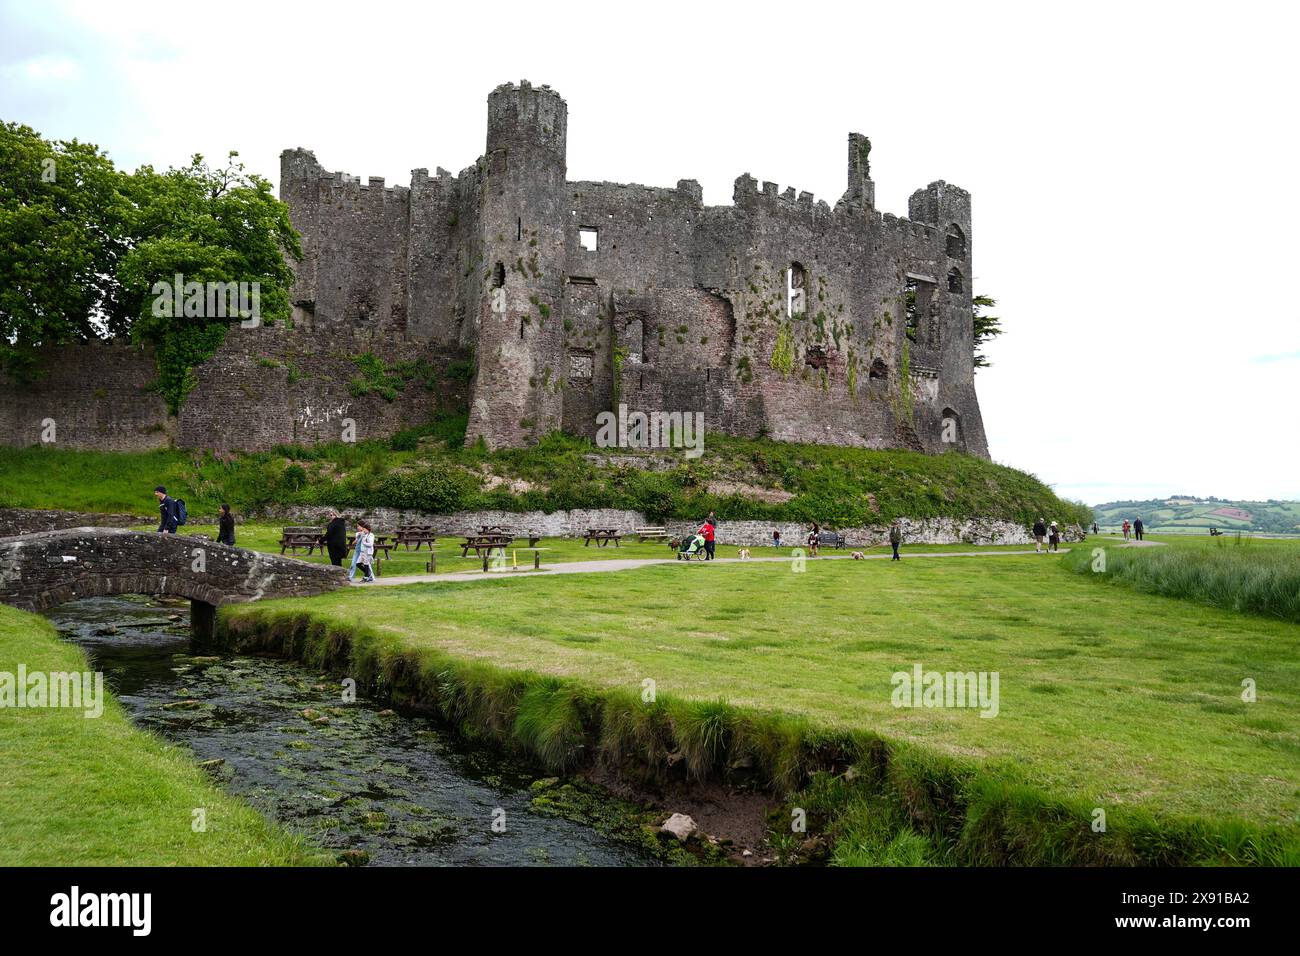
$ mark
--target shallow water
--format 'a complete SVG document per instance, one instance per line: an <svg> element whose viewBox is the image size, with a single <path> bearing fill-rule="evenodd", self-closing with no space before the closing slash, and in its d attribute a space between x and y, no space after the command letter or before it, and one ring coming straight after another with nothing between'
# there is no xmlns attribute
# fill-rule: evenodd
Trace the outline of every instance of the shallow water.
<svg viewBox="0 0 1300 956"><path fill-rule="evenodd" d="M484 749L469 747L429 719L393 714L366 700L345 703L342 683L292 664L263 657L191 657L187 604L161 604L143 595L88 599L59 606L47 615L63 635L84 647L136 724L190 749L198 761L225 760L214 773L223 787L325 849L366 851L372 865L656 865L657 861L637 847L607 838L588 826L536 813L529 804L534 773Z"/></svg>

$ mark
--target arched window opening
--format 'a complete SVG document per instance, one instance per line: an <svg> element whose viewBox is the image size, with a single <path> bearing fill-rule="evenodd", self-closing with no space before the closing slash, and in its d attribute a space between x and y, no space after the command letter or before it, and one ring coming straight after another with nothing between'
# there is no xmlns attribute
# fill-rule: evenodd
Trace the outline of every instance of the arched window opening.
<svg viewBox="0 0 1300 956"><path fill-rule="evenodd" d="M964 281L963 276L960 270L955 267L949 270L947 278L948 284L948 291L951 293L960 293L964 291Z"/></svg>
<svg viewBox="0 0 1300 956"><path fill-rule="evenodd" d="M506 273L503 262L497 262L493 271L493 288L500 288L504 286Z"/></svg>
<svg viewBox="0 0 1300 956"><path fill-rule="evenodd" d="M886 382L888 375L888 370L886 365L882 359L876 357L871 364L869 372L869 380L873 381Z"/></svg>
<svg viewBox="0 0 1300 956"><path fill-rule="evenodd" d="M960 416L958 412L950 407L944 407L940 422L940 440L942 444L960 448L963 444Z"/></svg>
<svg viewBox="0 0 1300 956"><path fill-rule="evenodd" d="M946 238L946 253L949 258L958 259L964 259L966 252L966 238L962 229L958 225L954 224L949 227Z"/></svg>

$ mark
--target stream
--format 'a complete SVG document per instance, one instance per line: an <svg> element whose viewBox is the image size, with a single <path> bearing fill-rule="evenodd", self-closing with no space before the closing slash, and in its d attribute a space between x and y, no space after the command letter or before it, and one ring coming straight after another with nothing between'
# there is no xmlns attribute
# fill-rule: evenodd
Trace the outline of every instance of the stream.
<svg viewBox="0 0 1300 956"><path fill-rule="evenodd" d="M468 745L430 719L396 713L362 698L346 704L340 681L283 661L253 656L195 657L190 650L188 603L166 603L149 596L127 595L71 601L46 615L65 638L81 645L136 725L190 750L197 762L221 760L212 771L220 786L318 846L336 852L363 851L371 865L598 866L659 865L659 860L634 842L604 835L592 826L539 812L531 803L540 783L536 772L487 749Z"/></svg>

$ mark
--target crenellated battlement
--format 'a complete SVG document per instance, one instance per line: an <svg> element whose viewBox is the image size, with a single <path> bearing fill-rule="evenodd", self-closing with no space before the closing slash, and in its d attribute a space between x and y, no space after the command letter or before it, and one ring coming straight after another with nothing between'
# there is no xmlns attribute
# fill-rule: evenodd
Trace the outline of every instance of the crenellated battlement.
<svg viewBox="0 0 1300 956"><path fill-rule="evenodd" d="M833 215L833 209L824 201L817 201L813 193L808 191L796 191L795 187L789 186L782 192L779 184L769 181L763 181L760 188L759 182L749 173L744 173L735 180L733 190L733 206L748 210L764 209L784 215L795 215L819 222Z"/></svg>

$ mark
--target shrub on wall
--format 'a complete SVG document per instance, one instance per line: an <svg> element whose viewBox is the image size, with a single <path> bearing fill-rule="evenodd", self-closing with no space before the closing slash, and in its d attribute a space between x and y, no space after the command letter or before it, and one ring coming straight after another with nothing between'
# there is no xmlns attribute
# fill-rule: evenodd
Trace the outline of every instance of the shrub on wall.
<svg viewBox="0 0 1300 956"><path fill-rule="evenodd" d="M466 473L453 467L432 467L416 472L394 473L386 476L377 483L376 494L383 504L392 507L438 513L452 512L463 508L477 488L473 479Z"/></svg>

